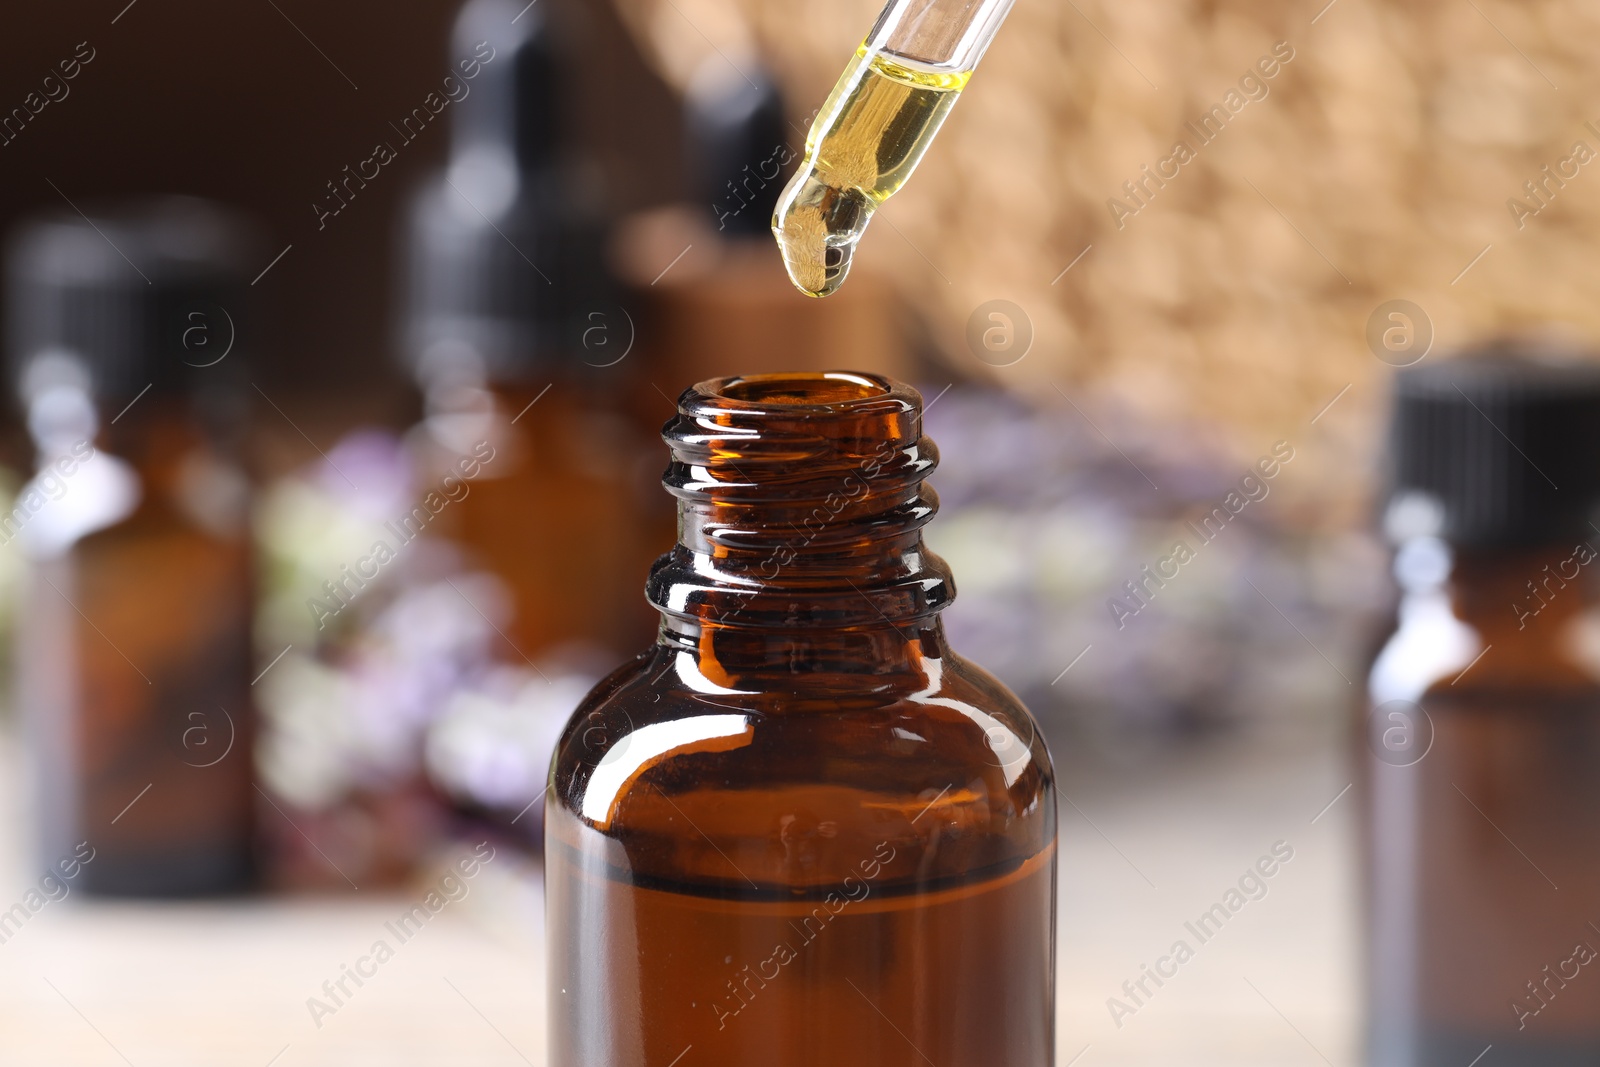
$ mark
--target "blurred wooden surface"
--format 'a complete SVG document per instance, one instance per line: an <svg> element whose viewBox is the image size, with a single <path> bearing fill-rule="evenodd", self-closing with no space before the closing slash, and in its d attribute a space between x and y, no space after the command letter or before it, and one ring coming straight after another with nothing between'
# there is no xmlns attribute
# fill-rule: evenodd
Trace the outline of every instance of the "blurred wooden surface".
<svg viewBox="0 0 1600 1067"><path fill-rule="evenodd" d="M1302 735L1141 762L1136 769L1079 770L1063 757L1062 831L1058 1064L1085 1067L1272 1067L1325 1060L1340 1067L1356 1064L1353 894L1348 795L1311 823L1348 780L1327 745ZM259 900L234 904L150 905L67 900L48 905L0 949L0 1066L314 1067L544 1064L542 913L535 873L502 854L472 881L466 898L443 909L334 1014L315 1024L306 1001L364 952L422 893L331 900ZM1270 882L1267 897L1249 904L1133 1016L1115 1025L1105 1002L1185 934L1183 924L1206 910L1278 839L1294 847L1295 857ZM0 906L9 907L37 877L19 854L19 762L13 746L0 751Z"/></svg>

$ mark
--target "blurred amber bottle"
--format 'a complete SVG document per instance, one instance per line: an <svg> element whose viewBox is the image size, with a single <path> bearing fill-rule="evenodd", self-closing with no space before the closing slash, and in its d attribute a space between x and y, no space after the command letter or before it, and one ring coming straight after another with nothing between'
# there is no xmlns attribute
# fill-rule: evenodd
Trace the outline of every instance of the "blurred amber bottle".
<svg viewBox="0 0 1600 1067"><path fill-rule="evenodd" d="M454 474L463 456L479 460L465 496L443 514L437 528L508 585L512 603L508 656L536 659L560 645L587 644L615 654L647 636L654 622L638 596L637 572L670 536L670 514L649 493L648 437L629 417L629 390L638 387L632 354L635 325L605 267L605 218L563 133L565 95L554 31L540 11L505 0L471 0L457 17L451 57L478 56L451 112L451 153L445 172L420 190L409 212L405 240L410 254L401 345L423 395L425 417L414 435L426 478Z"/></svg>
<svg viewBox="0 0 1600 1067"><path fill-rule="evenodd" d="M947 648L938 614L954 594L947 567L921 543L938 501L924 482L938 455L921 430L921 398L913 389L876 376L833 372L709 380L685 392L665 433L672 457L664 482L679 502L680 543L652 568L647 594L661 616L657 644L602 682L575 713L556 752L546 804L551 1062L556 1067L667 1066L689 1053L698 1065L770 1064L774 1067L906 1067L926 1063L1044 1067L1052 1062L1056 819L1053 771L1032 717L1006 688Z"/></svg>
<svg viewBox="0 0 1600 1067"><path fill-rule="evenodd" d="M21 402L37 452L37 473L0 524L0 537L27 557L16 660L19 702L28 729L42 861L53 862L87 841L95 857L83 866L80 886L107 894L178 896L238 890L253 878L252 708L250 695L252 583L248 528L249 485L235 455L245 407L240 387L246 320L238 225L209 205L175 198L88 220L74 216L31 224L16 235L7 262L8 346Z"/></svg>
<svg viewBox="0 0 1600 1067"><path fill-rule="evenodd" d="M1392 440L1394 485L1384 524L1397 545L1395 574L1402 591L1398 625L1370 673L1364 776L1368 873L1370 1062L1377 1067L1462 1067L1478 1061L1530 1067L1600 1063L1600 770L1600 636L1593 613L1598 531L1591 522L1600 493L1600 366L1566 363L1551 353L1490 349L1399 375Z"/></svg>

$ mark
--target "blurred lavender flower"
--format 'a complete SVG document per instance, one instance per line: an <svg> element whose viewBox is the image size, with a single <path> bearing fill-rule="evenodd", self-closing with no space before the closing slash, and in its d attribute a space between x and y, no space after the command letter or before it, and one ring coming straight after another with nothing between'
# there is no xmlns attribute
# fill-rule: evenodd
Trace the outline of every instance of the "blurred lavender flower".
<svg viewBox="0 0 1600 1067"><path fill-rule="evenodd" d="M1037 408L1008 393L957 386L927 413L928 433L939 443L942 462L933 482L941 498L941 518L928 529L929 545L953 564L961 594L945 616L954 646L995 672L1046 719L1109 735L1181 733L1272 719L1301 719L1332 711L1354 695L1348 680L1360 677L1365 635L1385 603L1386 571L1382 549L1363 532L1316 526L1292 505L1308 494L1284 492L1299 474L1292 461L1210 542L1202 542L1186 525L1224 500L1251 464L1208 447L1192 427L1144 425L1127 412L1097 408L1086 397ZM1182 539L1196 555L1141 605L1127 598L1125 582L1137 580ZM1139 608L1136 617L1119 619L1107 603L1115 596Z"/></svg>
<svg viewBox="0 0 1600 1067"><path fill-rule="evenodd" d="M323 463L267 489L259 509L258 530L266 566L261 649L263 663L289 648L259 683L265 728L258 750L262 776L269 789L302 810L326 811L353 797L412 787L424 779L458 801L483 810L525 805L540 791L558 733L597 675L585 666L525 664L502 636L511 608L511 598L499 578L474 568L458 547L433 533L408 542L331 618L307 609L307 600L326 597L326 584L380 540L397 540L383 525L409 510L421 490L409 450L386 432L361 431L338 443ZM536 815L523 828L537 827Z"/></svg>

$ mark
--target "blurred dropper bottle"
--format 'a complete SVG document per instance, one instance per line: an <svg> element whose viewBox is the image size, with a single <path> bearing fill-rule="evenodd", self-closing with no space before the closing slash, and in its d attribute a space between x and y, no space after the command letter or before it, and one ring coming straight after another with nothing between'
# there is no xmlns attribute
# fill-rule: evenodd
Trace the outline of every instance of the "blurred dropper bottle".
<svg viewBox="0 0 1600 1067"><path fill-rule="evenodd" d="M422 395L424 418L413 434L425 478L435 483L471 459L466 495L443 512L435 529L466 547L471 558L506 582L510 595L506 654L513 662L534 661L559 646L616 650L647 638L654 627L635 577L670 537L670 516L654 502L650 439L626 417L634 324L604 263L607 228L590 181L580 180L564 132L564 87L554 30L542 10L505 0L470 0L457 16L451 54L482 60L465 96L452 105L449 164L413 199L404 236L408 253L401 348ZM658 513L658 537L650 537L650 512Z"/></svg>
<svg viewBox="0 0 1600 1067"><path fill-rule="evenodd" d="M752 55L741 55L737 69L719 55L704 60L688 83L684 100L688 201L634 215L619 231L615 260L641 308L652 361L663 387L738 373L821 371L845 364L903 378L910 376L899 306L886 280L865 267L858 268L852 288L821 304L800 298L772 250L770 221L787 176L800 160L798 127L789 125L783 99L771 77Z"/></svg>
<svg viewBox="0 0 1600 1067"><path fill-rule="evenodd" d="M36 472L0 525L0 541L26 557L15 661L20 710L28 730L41 862L54 867L67 857L86 858L74 886L103 894L178 897L240 890L254 877L251 671L252 565L248 534L249 483L238 458L245 419L246 276L241 262L246 236L233 218L204 202L170 198L95 217L66 216L27 224L13 236L6 260L7 345L13 384L35 448Z"/></svg>
<svg viewBox="0 0 1600 1067"><path fill-rule="evenodd" d="M1398 376L1391 439L1392 489L1383 524L1395 546L1394 573L1401 592L1397 627L1375 661L1369 680L1362 771L1367 868L1369 1060L1376 1067L1461 1067L1490 1054L1495 1061L1528 1066L1600 1063L1600 917L1593 909L1600 883L1600 636L1594 611L1600 562L1600 365L1521 346L1499 346L1404 372Z"/></svg>

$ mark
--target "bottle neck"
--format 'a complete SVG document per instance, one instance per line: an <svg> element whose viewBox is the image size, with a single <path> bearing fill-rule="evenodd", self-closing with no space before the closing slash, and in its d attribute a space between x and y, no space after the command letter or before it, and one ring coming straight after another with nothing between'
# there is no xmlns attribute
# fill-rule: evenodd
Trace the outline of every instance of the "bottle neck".
<svg viewBox="0 0 1600 1067"><path fill-rule="evenodd" d="M1535 688L1588 684L1594 670L1580 663L1575 627L1592 604L1597 537L1591 542L1575 539L1523 546L1488 548L1447 544L1435 538L1417 538L1402 545L1396 555L1395 574L1404 592L1400 607L1400 629L1387 652L1414 661L1408 668L1397 660L1388 665L1403 674L1419 671L1433 677L1426 665L1436 659L1439 677L1452 681L1452 692L1463 693L1473 689Z"/></svg>
<svg viewBox="0 0 1600 1067"><path fill-rule="evenodd" d="M124 398L106 406L97 405L86 390L63 386L33 399L28 406L28 422L38 468L43 469L63 457L85 458L91 452L105 452L128 464L147 483L164 485L175 477L184 459L199 448L215 447L217 443L184 399L167 395L146 395L133 398L131 404Z"/></svg>
<svg viewBox="0 0 1600 1067"><path fill-rule="evenodd" d="M937 511L937 497L924 480L937 464L937 451L921 431L921 398L915 391L864 374L761 376L701 383L680 397L678 414L662 432L673 455L663 482L679 503L679 542L652 570L646 593L662 615L661 643L698 654L703 667L738 675L758 670L859 672L901 669L945 651L937 614L955 595L947 566L923 546L922 529Z"/></svg>
<svg viewBox="0 0 1600 1067"><path fill-rule="evenodd" d="M744 680L775 675L829 675L831 691L841 695L890 687L918 687L930 673L926 660L941 660L950 654L942 622L935 616L914 624L894 625L882 622L853 629L820 630L725 626L663 613L657 647L690 657L696 672L717 687L738 689Z"/></svg>
<svg viewBox="0 0 1600 1067"><path fill-rule="evenodd" d="M91 533L133 520L145 531L183 526L240 544L247 529L249 484L244 472L188 403L160 394L140 398L110 413L96 411L85 390L63 387L46 390L28 400L29 427L36 450L33 476L12 509L0 517L0 543L18 537L28 554L44 559L61 555Z"/></svg>
<svg viewBox="0 0 1600 1067"><path fill-rule="evenodd" d="M1528 634L1547 635L1582 614L1592 603L1593 576L1588 566L1597 558L1596 548L1589 542L1575 539L1546 545L1496 551L1457 549L1447 585L1454 614L1492 641L1525 639Z"/></svg>

